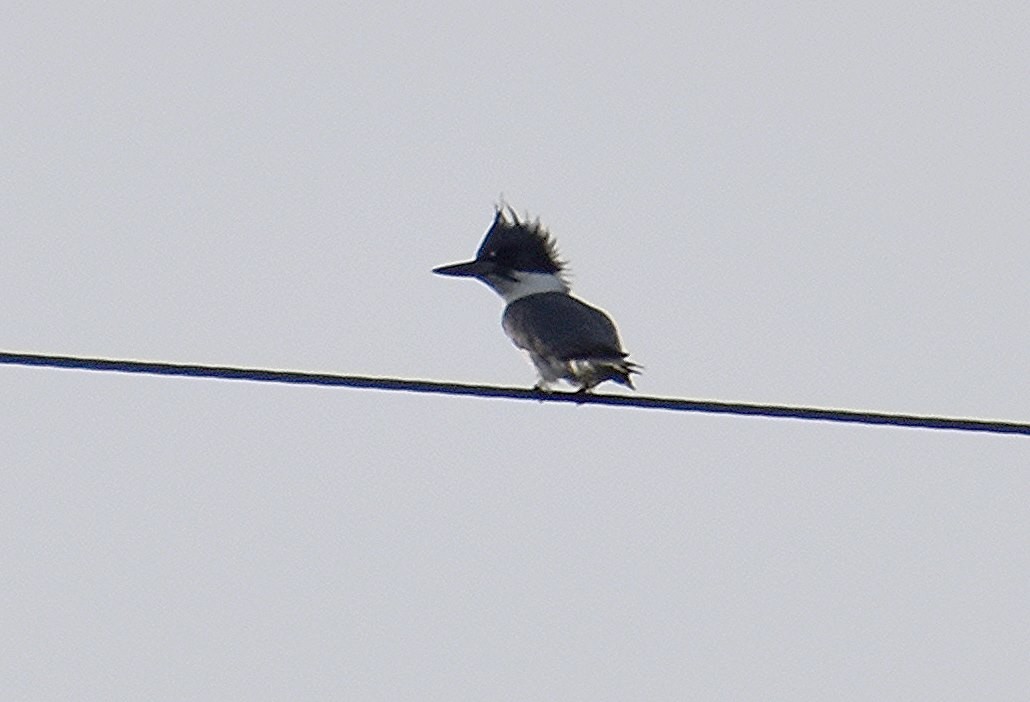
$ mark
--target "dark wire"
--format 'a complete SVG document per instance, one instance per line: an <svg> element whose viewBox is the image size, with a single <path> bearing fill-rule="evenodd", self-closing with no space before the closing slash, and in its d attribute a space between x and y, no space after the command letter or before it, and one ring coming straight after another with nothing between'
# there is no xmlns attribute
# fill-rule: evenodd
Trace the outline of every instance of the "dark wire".
<svg viewBox="0 0 1030 702"><path fill-rule="evenodd" d="M633 407L675 411L743 415L974 432L1030 435L1030 424L1015 422L789 406L690 400L630 395L605 395L562 392L543 392L531 389L400 379L216 366L0 352L0 364L49 367L112 372L163 375L309 385L329 386L526 400Z"/></svg>

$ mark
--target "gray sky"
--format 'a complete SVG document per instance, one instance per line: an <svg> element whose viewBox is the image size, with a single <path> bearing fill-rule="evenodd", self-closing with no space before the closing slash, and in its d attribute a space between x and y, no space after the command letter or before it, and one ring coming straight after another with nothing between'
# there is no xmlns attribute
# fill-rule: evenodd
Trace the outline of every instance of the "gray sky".
<svg viewBox="0 0 1030 702"><path fill-rule="evenodd" d="M637 386L642 394L1030 420L1030 249L1029 10L1012 1L936 9L929 5L714 3L643 8L461 4L310 8L113 3L8 9L1 31L0 349L277 368L531 386L536 376L499 330L500 300L481 284L434 277L429 268L473 255L499 196L549 225L574 272L574 291L613 314L632 357L647 367ZM1023 438L358 391L0 367L0 563L0 697L7 699L706 699L1023 699L1030 686L1030 443Z"/></svg>

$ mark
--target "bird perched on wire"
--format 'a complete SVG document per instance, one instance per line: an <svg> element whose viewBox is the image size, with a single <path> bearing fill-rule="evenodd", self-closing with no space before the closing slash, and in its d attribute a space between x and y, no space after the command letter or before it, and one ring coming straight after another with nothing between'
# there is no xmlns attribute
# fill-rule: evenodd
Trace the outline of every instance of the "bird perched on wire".
<svg viewBox="0 0 1030 702"><path fill-rule="evenodd" d="M601 383L608 380L633 388L631 375L639 372L640 366L629 360L621 344L615 325L606 313L572 296L567 278L567 264L559 258L554 240L538 221L521 221L512 208L498 205L494 220L473 260L434 268L433 272L441 275L477 278L496 291L506 302L501 326L517 347L527 352L539 375L535 390L549 390L561 380L577 387L579 392L588 392Z"/></svg>

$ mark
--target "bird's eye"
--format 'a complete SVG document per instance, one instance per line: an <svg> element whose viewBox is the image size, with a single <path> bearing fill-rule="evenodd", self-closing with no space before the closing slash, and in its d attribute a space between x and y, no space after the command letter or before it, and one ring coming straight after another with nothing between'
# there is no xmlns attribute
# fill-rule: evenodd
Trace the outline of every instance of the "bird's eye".
<svg viewBox="0 0 1030 702"><path fill-rule="evenodd" d="M487 255L489 259L490 258L493 259L497 257L497 251L495 250L490 250Z"/></svg>

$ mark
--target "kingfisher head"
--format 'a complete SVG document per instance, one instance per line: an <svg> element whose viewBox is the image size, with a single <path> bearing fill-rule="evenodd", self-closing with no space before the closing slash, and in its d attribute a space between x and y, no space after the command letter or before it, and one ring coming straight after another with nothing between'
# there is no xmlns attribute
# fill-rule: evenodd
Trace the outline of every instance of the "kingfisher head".
<svg viewBox="0 0 1030 702"><path fill-rule="evenodd" d="M441 275L478 278L497 292L508 302L539 292L569 292L566 265L559 257L554 240L538 220L532 222L520 220L511 207L497 206L494 220L477 252L475 260L438 267L432 271Z"/></svg>

